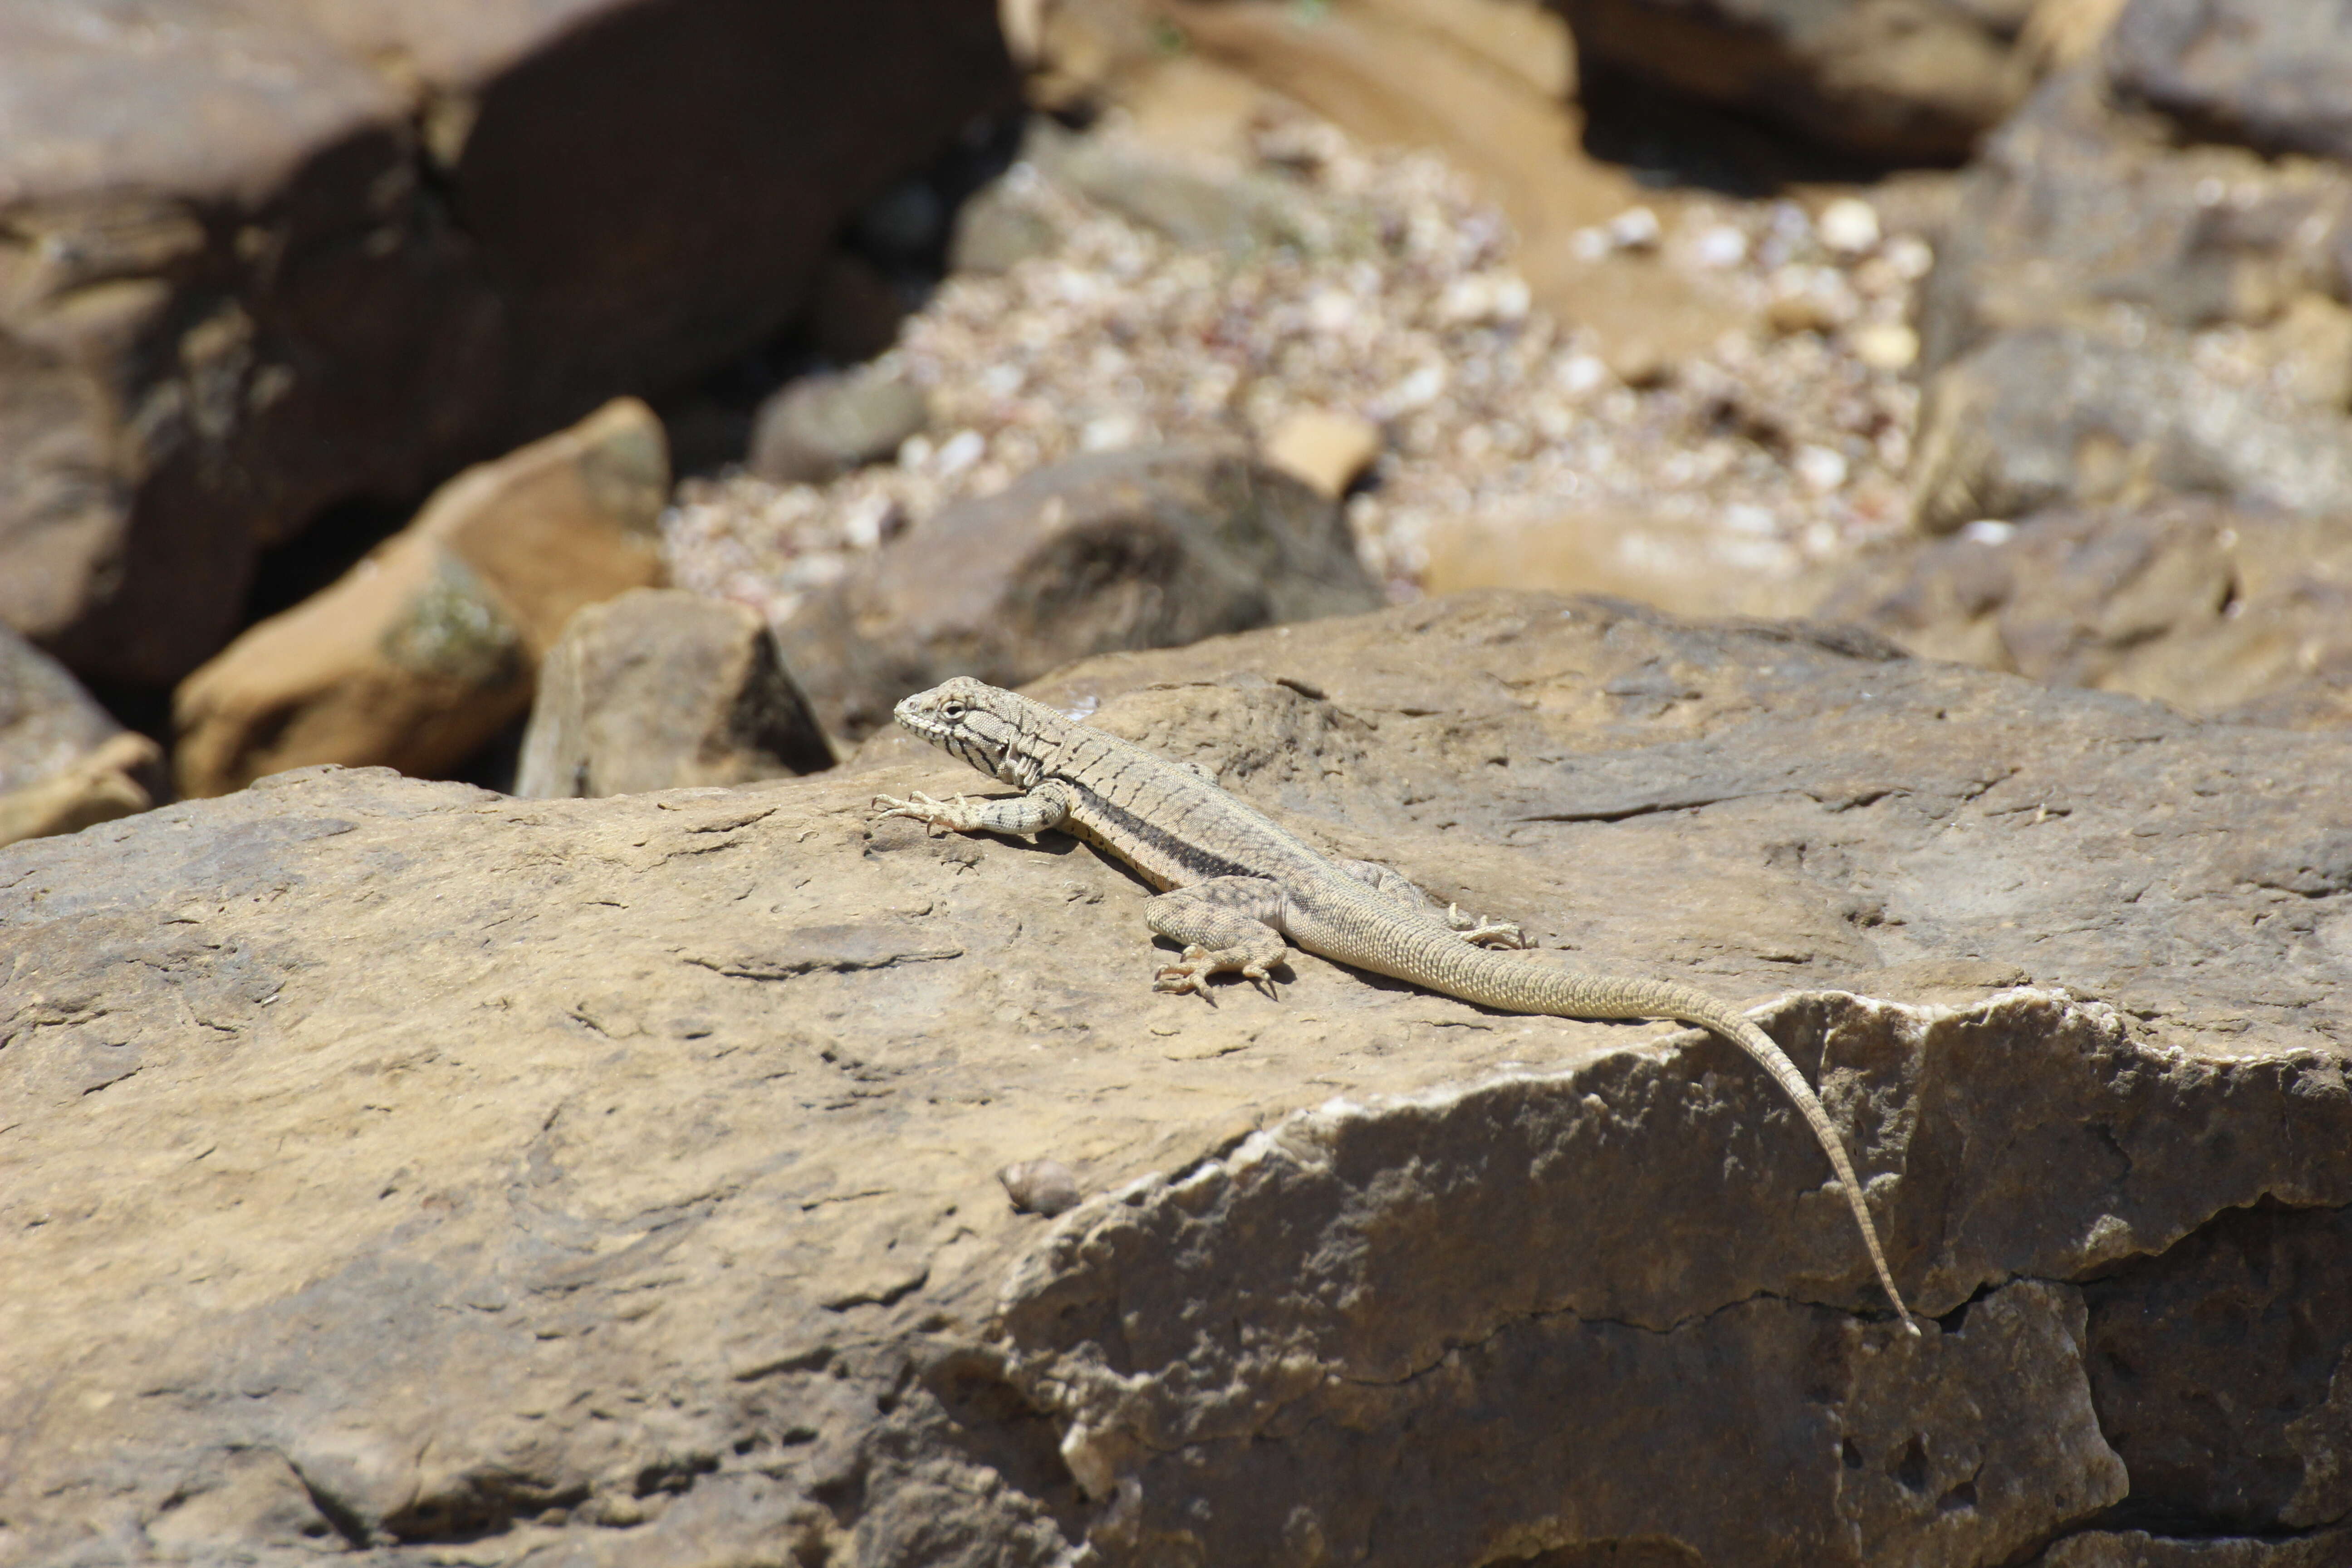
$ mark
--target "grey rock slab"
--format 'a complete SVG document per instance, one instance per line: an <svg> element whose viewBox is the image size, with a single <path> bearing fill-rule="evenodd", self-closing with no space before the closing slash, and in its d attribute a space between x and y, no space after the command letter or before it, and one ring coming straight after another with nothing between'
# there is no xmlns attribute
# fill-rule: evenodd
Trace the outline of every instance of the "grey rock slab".
<svg viewBox="0 0 2352 1568"><path fill-rule="evenodd" d="M595 796L686 787L718 787L820 771L833 764L834 753L761 617L748 608L676 590L639 589L575 613L541 667L513 794L530 798Z"/></svg>
<svg viewBox="0 0 2352 1568"><path fill-rule="evenodd" d="M2286 5L2265 0L2132 0L2118 17L2106 41L2107 71L2114 86L2217 138L2241 141L2265 153L2299 152L2352 162L2352 5L2343 0L2304 0Z"/></svg>
<svg viewBox="0 0 2352 1568"><path fill-rule="evenodd" d="M2000 132L1967 176L1958 211L1943 231L1917 309L1926 394L1915 468L1916 520L1928 532L1947 532L1979 519L2016 520L2043 506L2140 504L2168 492L2210 496L2237 506L2332 518L2352 506L2352 316L2343 306L2352 249L2352 170L2336 162L2211 142L2164 114L2116 101L2095 65L2053 76Z"/></svg>
<svg viewBox="0 0 2352 1568"><path fill-rule="evenodd" d="M957 503L889 540L833 589L814 595L777 631L786 659L831 732L856 739L884 724L898 698L959 673L1014 686L1076 659L1114 650L1174 646L1259 626L1371 609L1383 596L1361 565L1339 508L1297 479L1240 453L1194 447L1145 447L1090 454L1029 473L998 494Z"/></svg>
<svg viewBox="0 0 2352 1568"><path fill-rule="evenodd" d="M2343 163L2304 157L2265 158L2244 147L2198 140L2164 116L2119 109L2097 69L2085 67L2053 76L1990 141L1965 177L1958 210L1937 235L1936 266L1922 285L1918 309L1923 371L1932 372L1998 332L2063 325L2128 336L2116 307L2132 307L2155 322L2182 331L2221 324L2262 325L2300 295L2342 293L2337 256L2352 192L2352 174Z"/></svg>
<svg viewBox="0 0 2352 1568"><path fill-rule="evenodd" d="M2352 538L2336 517L2301 518L2176 498L2137 506L2055 509L2031 514L2008 531L1906 542L1858 563L1826 593L1814 613L1881 632L1922 657L1959 659L2045 681L2127 692L2201 714L2306 728L2352 721Z"/></svg>
<svg viewBox="0 0 2352 1568"><path fill-rule="evenodd" d="M747 466L761 476L782 483L820 483L847 469L890 455L908 437L925 429L930 419L922 391L900 379L866 370L804 377L778 391L763 403L754 418Z"/></svg>
<svg viewBox="0 0 2352 1568"><path fill-rule="evenodd" d="M1680 1030L1501 1016L1294 955L1276 994L1154 995L1136 880L1066 839L979 840L871 818L872 795L986 789L961 763L895 740L816 777L594 800L520 801L371 770L310 770L0 855L0 1563L362 1562L1045 1563L1582 1562L2003 1563L2097 1527L2138 1499L2134 1444L2167 1454L2168 1507L2200 1517L2231 1476L2265 1475L2281 1520L2336 1507L2329 1405L2300 1411L2326 1347L2284 1368L2259 1420L2120 1422L2101 1401L2098 1325L2201 1389L2242 1375L2197 1313L2239 1301L2252 1356L2293 1341L2296 1295L2248 1296L2242 1209L2293 1229L2315 1269L2352 1197L2348 889L2326 877L2352 737L2195 722L2146 702L1900 658L1867 637L1780 623L1687 626L1607 601L1491 594L1085 662L1032 690L1207 770L1333 852L1381 859L1592 966L1651 969L1774 1005L1764 1016L1845 1127L1905 1288L1934 1320L1916 1343L1885 1319L1823 1163L1783 1100L1729 1045ZM1054 1161L1082 1199L1053 1221L1013 1213L997 1173Z"/></svg>
<svg viewBox="0 0 2352 1568"><path fill-rule="evenodd" d="M18 790L61 773L88 752L121 732L121 727L58 662L0 625L0 795Z"/></svg>

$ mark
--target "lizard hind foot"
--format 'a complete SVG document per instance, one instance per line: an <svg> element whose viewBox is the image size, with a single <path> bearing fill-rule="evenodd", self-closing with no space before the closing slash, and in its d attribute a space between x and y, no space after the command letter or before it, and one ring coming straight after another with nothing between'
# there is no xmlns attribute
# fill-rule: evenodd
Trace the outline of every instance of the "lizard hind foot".
<svg viewBox="0 0 2352 1568"><path fill-rule="evenodd" d="M919 790L905 798L878 794L873 800L877 821L903 816L921 823L928 828L957 826L970 813L970 801L961 794L951 801L940 801Z"/></svg>
<svg viewBox="0 0 2352 1568"><path fill-rule="evenodd" d="M1492 921L1481 916L1466 914L1456 905L1448 905L1447 923L1464 941L1482 947L1517 950L1530 946L1521 927L1514 922Z"/></svg>

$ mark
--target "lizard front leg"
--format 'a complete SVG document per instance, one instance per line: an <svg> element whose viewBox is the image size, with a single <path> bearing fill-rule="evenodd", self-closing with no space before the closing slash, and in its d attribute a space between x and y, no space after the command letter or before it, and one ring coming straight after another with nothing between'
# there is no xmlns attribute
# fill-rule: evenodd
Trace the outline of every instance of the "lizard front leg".
<svg viewBox="0 0 2352 1568"><path fill-rule="evenodd" d="M1251 982L1268 983L1270 968L1284 960L1286 950L1277 926L1284 900L1281 886L1269 879L1234 876L1213 879L1157 896L1145 904L1146 920L1154 931L1185 945L1181 961L1162 966L1155 977L1154 990L1175 993L1205 992L1205 978L1219 973L1237 972Z"/></svg>
<svg viewBox="0 0 2352 1568"><path fill-rule="evenodd" d="M985 831L1014 836L1030 836L1061 826L1074 804L1070 789L1059 780L1047 780L1024 795L1006 798L974 800L960 795L945 803L918 791L906 799L878 795L872 804L880 808L876 820L901 816L961 832Z"/></svg>

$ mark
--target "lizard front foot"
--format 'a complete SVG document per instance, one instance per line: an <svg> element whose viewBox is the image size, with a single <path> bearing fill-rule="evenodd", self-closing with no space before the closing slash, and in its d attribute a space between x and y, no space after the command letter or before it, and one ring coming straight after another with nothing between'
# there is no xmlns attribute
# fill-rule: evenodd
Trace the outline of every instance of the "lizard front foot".
<svg viewBox="0 0 2352 1568"><path fill-rule="evenodd" d="M1220 973L1239 973L1247 981L1265 986L1271 994L1270 964L1276 961L1240 947L1211 950L1196 944L1186 946L1179 962L1162 966L1155 974L1154 990L1160 993L1209 994L1205 979Z"/></svg>
<svg viewBox="0 0 2352 1568"><path fill-rule="evenodd" d="M907 798L876 795L871 804L879 809L876 821L897 817L906 817L923 823L928 827L938 826L959 830L968 827L972 808L968 797L959 795L950 802L941 802L921 792L916 792Z"/></svg>
<svg viewBox="0 0 2352 1568"><path fill-rule="evenodd" d="M1520 926L1512 922L1490 921L1483 917L1465 914L1456 905L1449 904L1447 911L1448 925L1466 942L1484 947L1509 949L1524 949L1529 945Z"/></svg>

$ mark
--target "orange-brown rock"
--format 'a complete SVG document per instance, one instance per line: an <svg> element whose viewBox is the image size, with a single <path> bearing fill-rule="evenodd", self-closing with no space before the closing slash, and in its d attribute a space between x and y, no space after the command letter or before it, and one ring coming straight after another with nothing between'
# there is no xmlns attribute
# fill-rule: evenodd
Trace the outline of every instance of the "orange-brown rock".
<svg viewBox="0 0 2352 1568"><path fill-rule="evenodd" d="M661 425L643 403L622 398L570 429L460 474L436 493L409 526L321 594L254 627L181 684L174 701L179 791L192 796L225 794L265 774L308 763L384 764L427 776L455 766L529 707L537 666L576 610L661 579L656 525L670 481Z"/></svg>

